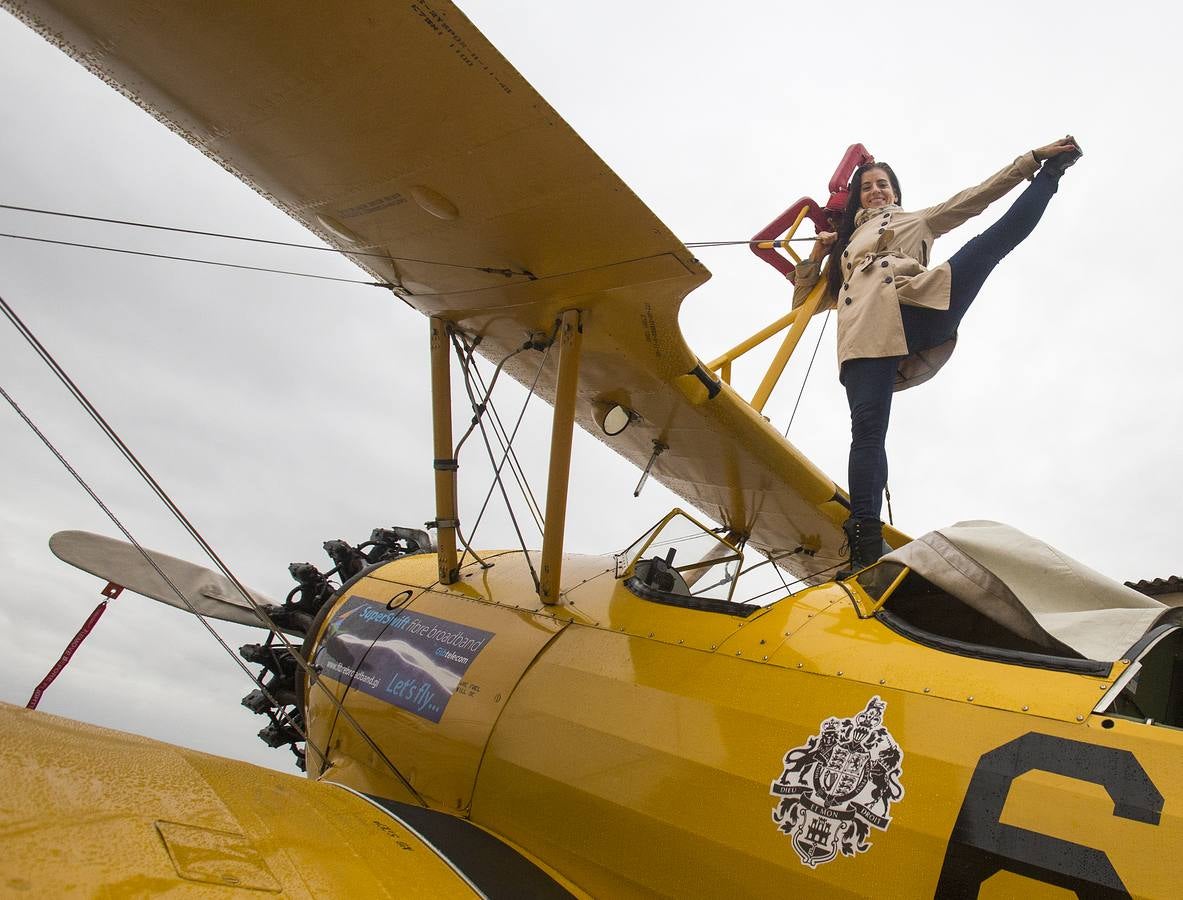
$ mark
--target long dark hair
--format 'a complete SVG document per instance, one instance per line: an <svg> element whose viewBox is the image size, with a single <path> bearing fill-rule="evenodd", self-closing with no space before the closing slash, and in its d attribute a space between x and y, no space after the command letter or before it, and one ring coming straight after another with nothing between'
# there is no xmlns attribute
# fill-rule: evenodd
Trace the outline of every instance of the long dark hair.
<svg viewBox="0 0 1183 900"><path fill-rule="evenodd" d="M882 162L871 162L858 167L853 173L848 189L847 203L837 229L837 237L832 247L827 278L828 292L837 299L844 278L843 253L847 248L855 227L856 217L861 208L861 183L863 175L868 171L881 168L887 174L895 195L895 204L902 204L902 193L897 176L889 164Z"/></svg>

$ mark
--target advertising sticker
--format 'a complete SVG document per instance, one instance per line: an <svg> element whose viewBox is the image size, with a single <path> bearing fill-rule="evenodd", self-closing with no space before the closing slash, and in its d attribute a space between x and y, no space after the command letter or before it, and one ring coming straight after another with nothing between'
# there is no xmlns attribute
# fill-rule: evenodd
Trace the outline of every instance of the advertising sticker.
<svg viewBox="0 0 1183 900"><path fill-rule="evenodd" d="M421 613L397 608L389 611L384 604L354 595L333 615L314 660L324 675L428 720L438 723L451 697L456 693L464 675L475 658L493 637L493 633Z"/></svg>

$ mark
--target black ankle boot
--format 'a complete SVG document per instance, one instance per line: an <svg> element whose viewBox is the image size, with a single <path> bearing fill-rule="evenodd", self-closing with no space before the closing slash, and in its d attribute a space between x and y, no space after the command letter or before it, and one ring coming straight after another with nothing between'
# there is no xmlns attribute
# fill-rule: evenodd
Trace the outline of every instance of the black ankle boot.
<svg viewBox="0 0 1183 900"><path fill-rule="evenodd" d="M873 564L879 560L883 553L882 522L877 519L862 519L848 518L843 525L850 553L850 565L849 570L840 571L837 576L840 580Z"/></svg>
<svg viewBox="0 0 1183 900"><path fill-rule="evenodd" d="M1074 149L1060 153L1044 162L1043 167L1052 177L1058 181L1065 171L1079 160L1082 155L1082 151L1077 144Z"/></svg>

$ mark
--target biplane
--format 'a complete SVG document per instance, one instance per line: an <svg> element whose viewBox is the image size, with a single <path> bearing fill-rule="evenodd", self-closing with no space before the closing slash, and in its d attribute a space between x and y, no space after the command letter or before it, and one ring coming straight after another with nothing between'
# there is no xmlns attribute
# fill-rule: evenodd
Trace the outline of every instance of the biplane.
<svg viewBox="0 0 1183 900"><path fill-rule="evenodd" d="M49 896L75 890L116 895L179 890L329 896L725 896L1007 896L1069 890L1081 896L1169 896L1180 831L1177 759L1183 739L1183 636L1170 591L1135 590L1109 581L1034 539L998 523L968 522L913 539L889 529L893 552L877 565L838 581L846 494L761 416L762 405L821 295L717 359L702 361L680 336L678 305L709 273L450 2L411 0L349 13L318 7L295 16L259 6L219 13L167 3L5 3L5 7L350 258L424 319L431 364L435 502L430 528L380 526L359 543L328 542L329 567L293 567L295 586L282 602L246 587L215 558L213 570L96 534L58 532L50 546L61 559L123 587L200 615L267 629L242 655L263 673L245 703L268 720L261 737L296 754L306 779L8 707L0 747L12 795L4 810L5 889ZM487 405L499 376L518 380L553 406L542 548L535 551L472 547L457 513L462 453L494 432ZM685 500L618 555L571 555L563 546L572 434L577 424ZM760 341L784 335L769 377L751 400L730 387L730 363ZM736 594L758 561L804 588L756 606ZM757 238L780 242L825 205L803 199ZM453 387L471 393L472 421L452 421ZM477 355L495 366L487 384L473 374Z"/></svg>

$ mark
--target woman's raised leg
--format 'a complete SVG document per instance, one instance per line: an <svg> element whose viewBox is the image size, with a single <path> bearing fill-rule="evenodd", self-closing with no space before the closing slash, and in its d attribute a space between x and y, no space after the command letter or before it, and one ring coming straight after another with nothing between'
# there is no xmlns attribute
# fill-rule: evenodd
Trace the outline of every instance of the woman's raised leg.
<svg viewBox="0 0 1183 900"><path fill-rule="evenodd" d="M914 353L937 346L954 337L962 318L980 291L986 279L1000 261L1032 233L1057 189L1061 172L1045 166L1000 219L957 251L949 260L951 275L950 306L948 310L934 310L903 305L901 312L909 348Z"/></svg>

